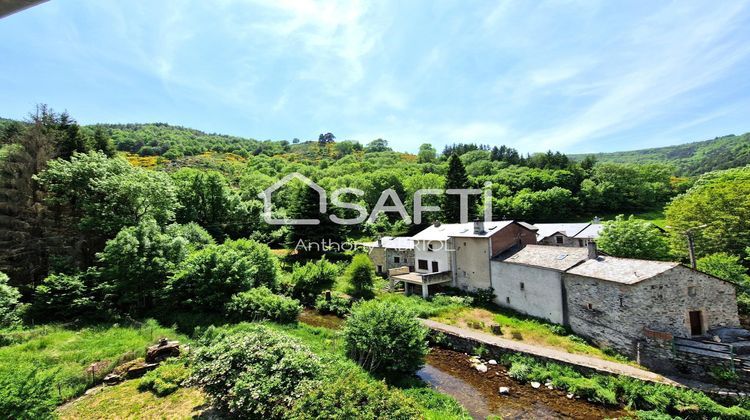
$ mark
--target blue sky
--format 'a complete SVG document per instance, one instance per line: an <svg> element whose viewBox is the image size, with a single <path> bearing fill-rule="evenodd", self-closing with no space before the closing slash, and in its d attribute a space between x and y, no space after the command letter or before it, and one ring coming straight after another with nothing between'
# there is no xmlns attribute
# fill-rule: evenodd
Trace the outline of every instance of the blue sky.
<svg viewBox="0 0 750 420"><path fill-rule="evenodd" d="M331 131L340 139L357 139L364 143L382 136L397 150L415 151L423 141L439 146L458 141L510 145L524 152L559 150L569 153L624 150L675 144L750 131L750 3L738 1L704 2L675 1L613 2L557 1L306 1L276 0L158 1L54 0L0 20L0 116L22 118L39 102L70 113L82 123L109 122L164 122L215 132L265 139L317 138L318 133Z"/></svg>

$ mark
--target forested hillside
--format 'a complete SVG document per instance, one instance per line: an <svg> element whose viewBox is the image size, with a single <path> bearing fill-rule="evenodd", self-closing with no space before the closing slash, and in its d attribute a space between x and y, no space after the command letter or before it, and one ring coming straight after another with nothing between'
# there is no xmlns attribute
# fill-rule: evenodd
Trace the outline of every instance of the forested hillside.
<svg viewBox="0 0 750 420"><path fill-rule="evenodd" d="M709 140L664 147L620 152L591 154L600 162L631 163L669 163L676 166L678 175L687 176L697 175L715 170L739 167L750 164L750 132L739 136L733 135L724 136ZM581 160L589 155L582 154L569 156L575 160Z"/></svg>

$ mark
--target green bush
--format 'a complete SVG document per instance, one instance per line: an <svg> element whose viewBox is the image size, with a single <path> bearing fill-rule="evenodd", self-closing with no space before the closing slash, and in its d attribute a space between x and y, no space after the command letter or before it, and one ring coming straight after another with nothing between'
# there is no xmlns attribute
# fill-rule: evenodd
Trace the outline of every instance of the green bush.
<svg viewBox="0 0 750 420"><path fill-rule="evenodd" d="M20 322L21 309L22 307L20 301L21 294L17 289L7 284L9 279L4 273L0 272L0 327L7 327L15 325Z"/></svg>
<svg viewBox="0 0 750 420"><path fill-rule="evenodd" d="M475 290L473 294L474 298L474 303L480 306L487 306L493 303L495 297L494 290L491 286L490 288L480 289Z"/></svg>
<svg viewBox="0 0 750 420"><path fill-rule="evenodd" d="M352 304L351 299L344 295L336 292L331 292L331 300L327 300L325 296L322 295L318 297L315 303L315 308L322 314L332 314L340 317L344 317L350 313Z"/></svg>
<svg viewBox="0 0 750 420"><path fill-rule="evenodd" d="M347 354L362 367L371 372L385 375L404 374L410 374L415 372L423 366L425 356L428 350L426 343L427 330L421 325L412 312L392 303L376 301L368 301L354 306L351 314L344 325L343 334Z"/></svg>
<svg viewBox="0 0 750 420"><path fill-rule="evenodd" d="M301 398L295 405L288 417L292 419L369 419L373 420L382 419L412 419L421 417L420 412L413 401L398 391L390 390L381 382L368 381L358 377L345 377L330 381L325 381Z"/></svg>
<svg viewBox="0 0 750 420"><path fill-rule="evenodd" d="M227 241L220 245L211 245L193 253L179 264L176 274L168 281L165 299L186 309L211 311L224 306L234 294L248 290L254 287L265 286L275 290L277 283L277 270L278 261L267 246L248 240Z"/></svg>
<svg viewBox="0 0 750 420"><path fill-rule="evenodd" d="M317 297L325 290L330 289L333 285L338 274L338 267L324 258L316 262L309 262L302 266L298 265L294 266L292 274L292 296L304 303L308 305L314 304Z"/></svg>
<svg viewBox="0 0 750 420"><path fill-rule="evenodd" d="M34 369L15 368L0 374L0 417L10 419L52 419L55 408L60 401L54 391L56 373L52 371L41 371Z"/></svg>
<svg viewBox="0 0 750 420"><path fill-rule="evenodd" d="M236 321L253 321L268 320L283 323L288 323L295 322L302 308L297 300L275 294L266 287L259 287L233 295L225 307L227 315L232 319Z"/></svg>
<svg viewBox="0 0 750 420"><path fill-rule="evenodd" d="M74 319L83 316L90 316L96 307L92 292L84 280L87 274L68 275L64 274L51 274L35 289L34 298L29 314L37 321L62 321Z"/></svg>
<svg viewBox="0 0 750 420"><path fill-rule="evenodd" d="M187 381L190 376L190 370L186 365L184 360L176 359L169 359L154 370L149 372L140 379L138 385L138 390L143 392L150 391L160 397L168 395L176 391Z"/></svg>
<svg viewBox="0 0 750 420"><path fill-rule="evenodd" d="M350 286L350 293L353 297L368 299L374 297L374 281L375 275L373 263L367 255L363 254L358 254L353 257L351 264L346 269L345 277Z"/></svg>
<svg viewBox="0 0 750 420"><path fill-rule="evenodd" d="M204 344L196 350L193 361L193 371L191 382L202 387L216 408L232 417L249 418L281 418L317 381L322 371L322 367L318 357L307 348L295 340L261 325L251 325L241 331L233 333L212 333L200 341Z"/></svg>

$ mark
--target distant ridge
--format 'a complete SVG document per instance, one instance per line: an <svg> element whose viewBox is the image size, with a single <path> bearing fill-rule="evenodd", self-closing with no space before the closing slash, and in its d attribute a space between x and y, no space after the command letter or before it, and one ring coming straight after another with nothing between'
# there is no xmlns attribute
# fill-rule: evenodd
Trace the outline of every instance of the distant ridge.
<svg viewBox="0 0 750 420"><path fill-rule="evenodd" d="M718 137L714 139L672 146L619 152L568 155L575 160L580 160L592 154L599 162L633 163L669 163L676 166L678 174L686 176L698 175L710 171L743 166L750 164L750 132L739 136L733 135Z"/></svg>

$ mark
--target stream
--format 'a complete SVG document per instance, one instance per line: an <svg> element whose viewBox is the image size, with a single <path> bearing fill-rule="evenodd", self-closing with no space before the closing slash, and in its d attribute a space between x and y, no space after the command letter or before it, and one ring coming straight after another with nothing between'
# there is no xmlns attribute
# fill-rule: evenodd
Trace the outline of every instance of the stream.
<svg viewBox="0 0 750 420"><path fill-rule="evenodd" d="M424 381L439 391L455 398L476 419L483 419L491 415L499 416L504 419L589 419L615 418L628 416L628 412L619 408L606 407L590 403L580 399L568 399L565 392L554 390L549 390L543 384L539 389L535 389L528 384L519 383L507 376L507 369L499 365L488 365L489 370L483 374L472 367L467 354L443 349L433 348L427 358L427 364L416 374ZM500 395L498 391L501 386L510 387L510 395Z"/></svg>
<svg viewBox="0 0 750 420"><path fill-rule="evenodd" d="M564 391L547 389L543 384L538 390L529 385L518 382L507 376L507 368L500 365L488 365L488 372L482 373L473 368L468 355L460 352L434 347L427 356L425 366L416 373L418 377L435 389L454 398L476 419L484 419L491 415L499 416L504 419L597 419L626 417L633 414L617 407L606 407L575 398L569 399ZM332 315L322 315L314 310L306 309L299 316L299 321L309 325L333 329L340 329L344 321ZM509 395L499 395L500 386L511 388Z"/></svg>

